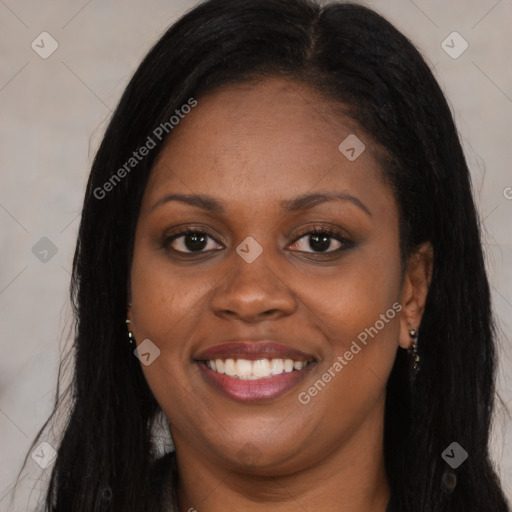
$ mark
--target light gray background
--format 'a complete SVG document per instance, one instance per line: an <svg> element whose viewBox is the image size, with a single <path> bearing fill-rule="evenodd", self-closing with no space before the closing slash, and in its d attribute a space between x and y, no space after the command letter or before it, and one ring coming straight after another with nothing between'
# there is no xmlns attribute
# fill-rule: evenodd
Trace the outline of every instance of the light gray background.
<svg viewBox="0 0 512 512"><path fill-rule="evenodd" d="M108 119L129 78L148 49L177 17L196 3L184 0L118 1L113 0L33 1L0 0L0 145L0 240L1 246L0 287L0 511L14 510L3 497L10 488L29 444L51 409L60 354L70 323L68 292L71 264L84 189L90 165ZM486 254L500 336L500 367L498 390L506 404L512 400L511 366L512 256L510 220L512 211L511 139L512 111L512 68L510 64L512 0L392 0L365 2L387 17L417 45L432 67L452 106L472 173L476 199L482 219ZM493 436L493 455L509 497L512 497L512 424L502 408L497 414ZM440 43L455 30L470 44L467 50L455 60L444 51ZM48 59L42 59L30 46L46 30L58 43L58 48ZM58 252L46 262L39 261L31 248L43 237L50 238ZM26 498L34 481L27 477L28 488L22 491L18 510L27 510ZM42 472L30 458L27 469L36 470L34 479Z"/></svg>

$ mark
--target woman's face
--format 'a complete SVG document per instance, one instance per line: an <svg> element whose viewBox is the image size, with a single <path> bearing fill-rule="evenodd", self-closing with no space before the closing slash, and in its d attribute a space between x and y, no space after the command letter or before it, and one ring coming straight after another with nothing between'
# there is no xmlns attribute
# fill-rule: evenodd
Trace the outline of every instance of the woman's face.
<svg viewBox="0 0 512 512"><path fill-rule="evenodd" d="M199 100L197 107L180 122L157 160L144 195L136 233L131 279L133 331L138 343L148 339L143 370L152 391L167 416L177 451L218 466L269 474L297 471L343 450L356 456L364 441L379 438L382 428L386 384L399 344L407 345L407 328L418 326L421 309L416 302L413 281L400 268L398 209L389 187L383 182L370 139L355 122L332 113L334 106L306 86L280 79L268 79L262 82L226 87Z"/></svg>

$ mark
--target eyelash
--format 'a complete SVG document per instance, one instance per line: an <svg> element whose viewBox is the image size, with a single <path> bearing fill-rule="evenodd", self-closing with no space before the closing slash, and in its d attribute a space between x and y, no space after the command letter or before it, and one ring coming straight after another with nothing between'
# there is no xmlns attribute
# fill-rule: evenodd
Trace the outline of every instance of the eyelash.
<svg viewBox="0 0 512 512"><path fill-rule="evenodd" d="M343 251L353 247L353 243L344 236L338 231L329 227L319 225L311 227L298 235L290 245L294 244L307 235L325 235L329 238L336 240L342 244L338 249L321 252L309 251L291 251L303 254L313 254L317 256L330 256L338 254ZM204 255L220 249L193 251L189 252L176 250L170 247L172 242L182 237L192 234L201 235L205 235L219 244L219 242L207 231L202 228L191 226L185 226L180 232L169 235L166 235L162 244L164 249L168 250L180 255L191 256Z"/></svg>

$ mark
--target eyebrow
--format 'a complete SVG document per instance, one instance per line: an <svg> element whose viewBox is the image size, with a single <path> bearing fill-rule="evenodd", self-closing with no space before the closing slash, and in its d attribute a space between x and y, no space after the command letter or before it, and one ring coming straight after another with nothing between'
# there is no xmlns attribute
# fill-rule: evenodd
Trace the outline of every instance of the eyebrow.
<svg viewBox="0 0 512 512"><path fill-rule="evenodd" d="M356 197L348 193L329 191L330 192L312 193L300 195L288 200L281 201L280 205L282 209L288 212L293 212L310 209L319 204L326 202L338 200L350 202L365 212L368 216L372 217L371 211ZM224 214L225 210L221 203L211 196L200 194L175 194L166 195L160 199L152 206L151 211L161 205L172 201L176 201L203 209L204 210L216 214Z"/></svg>
<svg viewBox="0 0 512 512"><path fill-rule="evenodd" d="M285 200L281 202L281 207L287 211L291 212L295 211L304 210L312 208L318 204L325 202L333 201L337 200L350 202L358 207L365 212L368 216L372 217L372 214L368 208L356 197L345 192L340 192L330 191L328 192L304 194L289 200Z"/></svg>

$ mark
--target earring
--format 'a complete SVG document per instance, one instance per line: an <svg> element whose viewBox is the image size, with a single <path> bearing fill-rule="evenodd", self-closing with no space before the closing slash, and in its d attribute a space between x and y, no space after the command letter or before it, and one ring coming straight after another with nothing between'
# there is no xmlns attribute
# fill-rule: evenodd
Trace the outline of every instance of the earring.
<svg viewBox="0 0 512 512"><path fill-rule="evenodd" d="M132 332L128 327L128 337L130 344L134 343L135 341L135 340L134 336ZM127 325L132 323L131 320L127 319L126 318L126 323Z"/></svg>
<svg viewBox="0 0 512 512"><path fill-rule="evenodd" d="M128 325L132 323L130 319L126 319L126 323L128 328L128 339L130 344L131 344L135 343L135 339L133 334ZM129 309L133 308L132 307L132 305L130 302L129 304Z"/></svg>
<svg viewBox="0 0 512 512"><path fill-rule="evenodd" d="M415 329L410 329L409 332L412 342L411 346L408 350L412 358L412 365L413 375L415 375L419 372L420 368L420 357L417 350L417 345L418 331Z"/></svg>

